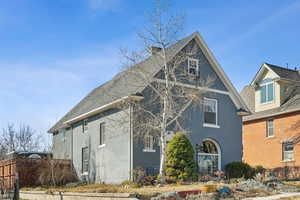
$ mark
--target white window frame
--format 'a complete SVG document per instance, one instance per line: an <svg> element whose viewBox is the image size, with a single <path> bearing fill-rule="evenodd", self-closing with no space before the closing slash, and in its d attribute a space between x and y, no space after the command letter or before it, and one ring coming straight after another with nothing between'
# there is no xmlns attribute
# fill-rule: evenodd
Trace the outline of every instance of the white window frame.
<svg viewBox="0 0 300 200"><path fill-rule="evenodd" d="M99 126L99 146L100 148L105 146L106 144L105 140L106 124L105 122L101 122Z"/></svg>
<svg viewBox="0 0 300 200"><path fill-rule="evenodd" d="M270 138L275 137L275 133L274 130L275 132L274 125L274 119L268 119L266 122L267 137L268 138ZM273 133L274 134L270 135L270 129L272 129ZM272 127L270 127L270 123L272 120Z"/></svg>
<svg viewBox="0 0 300 200"><path fill-rule="evenodd" d="M153 148L154 144L154 137L151 135L145 135L144 140L144 147L143 151L146 152L155 152L157 151ZM148 136L150 138L149 141L149 147L146 146L146 142Z"/></svg>
<svg viewBox="0 0 300 200"><path fill-rule="evenodd" d="M85 133L89 132L88 131L88 126L89 122L88 124L88 119L84 119L86 120L83 120L82 128L82 132Z"/></svg>
<svg viewBox="0 0 300 200"><path fill-rule="evenodd" d="M204 99L203 108L203 127L217 128L221 128L220 127L218 124L218 101L217 99L209 98L205 97ZM216 123L214 124L209 123L205 123L205 119L204 115L205 111L204 109L205 105L205 101L214 101L216 106Z"/></svg>
<svg viewBox="0 0 300 200"><path fill-rule="evenodd" d="M272 82L263 83L259 85L260 89L259 87L260 91L260 95L261 95L261 87L266 86L266 102L261 102L261 97L260 98L260 100L259 100L261 104L266 104L273 103L275 100L275 85L274 81L270 81ZM268 101L268 88L267 90L269 84L273 84L273 99L272 101Z"/></svg>
<svg viewBox="0 0 300 200"><path fill-rule="evenodd" d="M294 144L292 144L293 146L293 150L291 151L285 151L285 145L290 144L292 143L290 142L284 142L282 145L282 158L283 162L287 162L294 161L294 151L295 153L294 148ZM285 153L292 153L292 158L290 159L286 159L285 157Z"/></svg>
<svg viewBox="0 0 300 200"><path fill-rule="evenodd" d="M199 76L199 60L197 59L192 58L188 57L188 74L194 76ZM196 74L194 74L190 73L190 67L191 69L190 62L190 61L195 62L196 62L197 67L196 68Z"/></svg>
<svg viewBox="0 0 300 200"><path fill-rule="evenodd" d="M87 175L89 172L89 148L87 147L83 147L82 150L82 175ZM86 149L87 149L88 153L87 151L87 160L86 161L84 160L83 155L84 155L83 150ZM86 162L87 161L87 171L84 171L84 162Z"/></svg>

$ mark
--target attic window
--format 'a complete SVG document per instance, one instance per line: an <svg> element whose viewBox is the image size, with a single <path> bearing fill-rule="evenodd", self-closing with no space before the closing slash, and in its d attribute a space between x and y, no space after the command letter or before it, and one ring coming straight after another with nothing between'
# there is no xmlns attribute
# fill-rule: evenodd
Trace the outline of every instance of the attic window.
<svg viewBox="0 0 300 200"><path fill-rule="evenodd" d="M272 102L274 99L274 83L272 82L270 83L268 83L260 85L261 102L261 103L265 103Z"/></svg>
<svg viewBox="0 0 300 200"><path fill-rule="evenodd" d="M199 74L199 63L198 59L188 58L188 71L189 75L198 76Z"/></svg>
<svg viewBox="0 0 300 200"><path fill-rule="evenodd" d="M83 133L87 133L88 129L88 120L87 119L83 121L82 127L82 131Z"/></svg>

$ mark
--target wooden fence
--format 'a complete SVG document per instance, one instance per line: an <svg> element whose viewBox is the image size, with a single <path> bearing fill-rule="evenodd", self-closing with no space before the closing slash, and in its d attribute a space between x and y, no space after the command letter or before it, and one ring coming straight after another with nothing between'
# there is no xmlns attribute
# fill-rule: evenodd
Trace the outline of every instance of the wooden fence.
<svg viewBox="0 0 300 200"><path fill-rule="evenodd" d="M20 187L36 186L43 185L60 185L77 180L76 174L73 169L72 164L70 160L46 159L17 158L13 159L0 161L0 183L1 188L9 189L13 188L15 181L17 173L19 177L19 183Z"/></svg>

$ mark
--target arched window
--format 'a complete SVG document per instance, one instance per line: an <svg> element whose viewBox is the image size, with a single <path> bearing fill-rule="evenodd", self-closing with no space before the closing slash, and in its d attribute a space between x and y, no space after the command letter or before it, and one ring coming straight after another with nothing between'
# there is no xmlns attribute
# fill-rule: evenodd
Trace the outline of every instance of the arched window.
<svg viewBox="0 0 300 200"><path fill-rule="evenodd" d="M197 159L199 168L199 172L202 174L212 174L217 171L221 169L221 151L219 146L217 142L211 139L205 139L201 144L199 149L197 151Z"/></svg>

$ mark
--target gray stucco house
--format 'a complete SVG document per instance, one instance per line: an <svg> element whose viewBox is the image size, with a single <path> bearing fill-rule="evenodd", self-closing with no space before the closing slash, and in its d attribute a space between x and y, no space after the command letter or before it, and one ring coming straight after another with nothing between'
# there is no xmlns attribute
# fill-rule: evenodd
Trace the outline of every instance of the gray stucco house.
<svg viewBox="0 0 300 200"><path fill-rule="evenodd" d="M53 157L57 159L71 159L78 176L87 178L92 182L117 184L132 179L134 169L143 168L150 174L158 173L160 162L160 147L153 137L148 136L142 140L135 136L138 132L135 128L134 108L130 104L120 107L124 102L137 101L143 103L150 91L146 84L128 84L138 82L136 75L132 75L129 71L136 70L134 66L116 75L113 79L91 91L87 96L70 111L48 131L53 134ZM207 90L203 97L203 107L189 107L186 112L189 118L185 124L191 142L196 149L200 173L212 173L218 170L223 170L226 164L233 161L240 161L242 157L242 116L248 113L248 109L236 90L210 51L198 32L196 32L170 46L167 50L170 63L174 56L190 46L196 47L197 52L183 63L183 69L187 69L187 73L195 73L202 78L210 76L216 77L214 83L208 88L199 88L190 83L185 83L188 88ZM152 53L150 57L140 63L139 67L146 69L151 77L159 79L160 68L153 64L156 55ZM190 60L196 69L190 70ZM172 135L172 130L170 130L170 138Z"/></svg>

